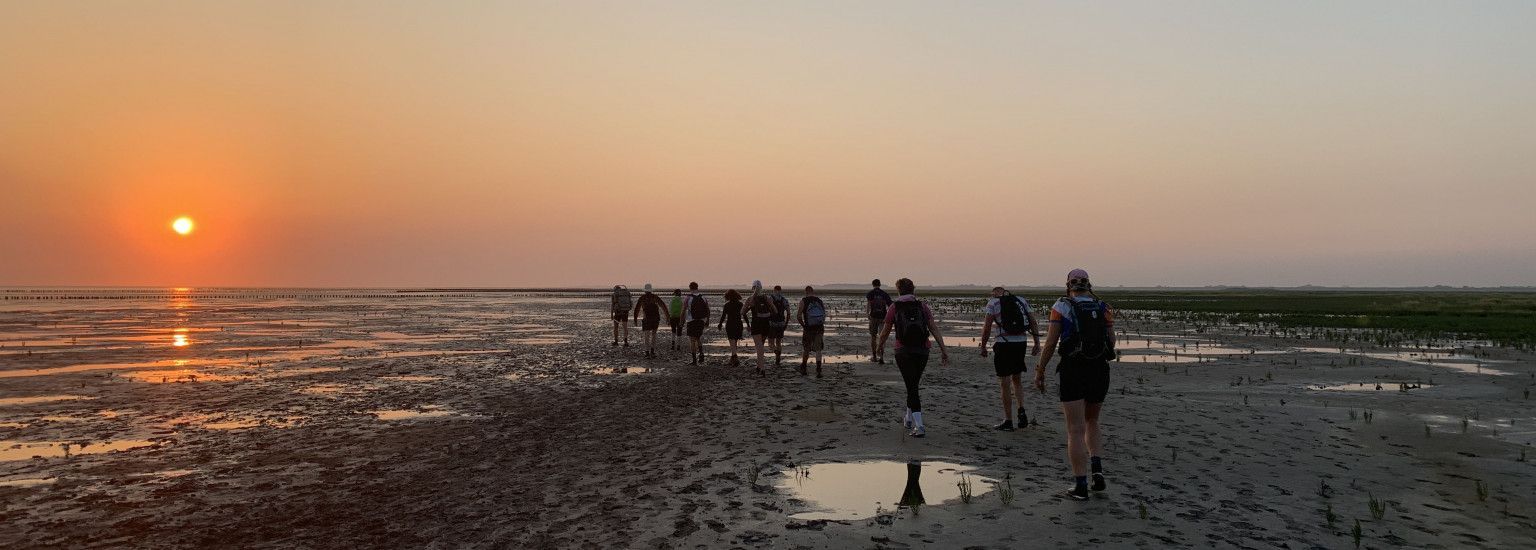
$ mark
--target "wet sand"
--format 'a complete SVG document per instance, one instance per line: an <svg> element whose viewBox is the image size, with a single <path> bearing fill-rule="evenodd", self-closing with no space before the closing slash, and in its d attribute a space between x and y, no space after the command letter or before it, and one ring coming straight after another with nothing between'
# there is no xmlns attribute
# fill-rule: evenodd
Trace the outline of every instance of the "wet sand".
<svg viewBox="0 0 1536 550"><path fill-rule="evenodd" d="M1126 312L1120 327L1130 332L1105 411L1110 490L1084 503L1056 497L1068 483L1061 420L1053 395L1031 394L1026 407L1039 424L1010 434L991 431L1000 409L989 361L976 353L977 304L958 301L941 308L956 362L946 369L931 362L923 389L929 437L906 439L899 425L903 388L894 367L860 362L868 342L851 300L833 299L828 354L839 356L820 379L798 376L790 361L759 378L748 365L728 369L717 345L706 366L689 366L682 351L645 359L638 348L614 348L600 295L395 296L199 298L4 303L0 313L0 547L569 547L770 548L923 547L1351 547L1354 522L1359 519L1363 546L1518 548L1536 546L1536 453L1518 460L1536 437L1536 408L1527 396L1536 380L1533 357L1503 349L1468 349L1455 355L1376 349L1341 354L1330 341L1247 335L1243 327L1207 328L1201 335L1149 313ZM912 459L926 481L968 469L974 486L968 503L928 481L924 506L901 506ZM993 483L1005 478L1015 494L1007 504ZM1381 520L1371 514L1372 498L1386 502ZM818 502L826 490L842 500Z"/></svg>

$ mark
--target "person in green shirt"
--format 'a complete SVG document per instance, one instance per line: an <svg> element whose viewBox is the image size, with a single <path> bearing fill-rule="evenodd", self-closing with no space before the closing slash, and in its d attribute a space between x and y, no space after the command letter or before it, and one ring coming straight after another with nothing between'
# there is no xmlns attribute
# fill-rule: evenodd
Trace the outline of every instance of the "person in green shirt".
<svg viewBox="0 0 1536 550"><path fill-rule="evenodd" d="M683 334L683 310L684 300L680 289L675 289L669 305L669 325L672 333L671 350L678 350L678 338Z"/></svg>

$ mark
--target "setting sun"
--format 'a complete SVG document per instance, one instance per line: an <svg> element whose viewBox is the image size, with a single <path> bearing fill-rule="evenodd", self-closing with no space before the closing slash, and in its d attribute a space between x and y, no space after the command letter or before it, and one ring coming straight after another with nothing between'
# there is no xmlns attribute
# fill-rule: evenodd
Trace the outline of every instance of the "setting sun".
<svg viewBox="0 0 1536 550"><path fill-rule="evenodd" d="M190 234L194 228L194 224L191 218L183 216L173 221L171 225L172 229L179 234L184 235Z"/></svg>

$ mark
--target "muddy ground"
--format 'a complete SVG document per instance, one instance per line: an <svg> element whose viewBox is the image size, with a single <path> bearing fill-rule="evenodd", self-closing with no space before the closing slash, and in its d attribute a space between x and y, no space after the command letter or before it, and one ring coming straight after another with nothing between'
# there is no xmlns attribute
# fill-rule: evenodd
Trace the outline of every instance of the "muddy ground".
<svg viewBox="0 0 1536 550"><path fill-rule="evenodd" d="M852 300L835 299L825 377L801 376L786 362L759 378L749 366L724 367L722 334L712 331L709 363L691 367L680 350L647 360L637 347L612 347L601 296L568 294L207 296L194 293L181 298L4 302L0 316L0 547L667 547L671 548L1024 547L1351 547L1357 520L1363 547L1528 548L1536 544L1535 453L1521 460L1536 435L1536 365L1530 356L1468 342L1423 343L1433 351L1350 348L1320 340L1249 335L1252 326L1192 329L1147 312L1124 312L1125 356L1116 366L1105 418L1110 489L1085 503L1058 498L1068 483L1061 420L1053 395L1031 394L1026 407L1038 424L1015 432L992 431L1000 413L991 363L977 354L978 302L955 300L940 307L955 361L949 368L932 363L923 384L929 436L907 439L899 424L903 391L894 367L866 363L867 337ZM964 466L976 479L970 503L935 492L922 507L899 507L908 460ZM843 485L810 472L827 463L851 463L888 482ZM816 496L829 488L870 501L866 510L830 511ZM1005 479L1014 491L1009 503L993 483ZM791 333L785 351L798 354L798 339Z"/></svg>

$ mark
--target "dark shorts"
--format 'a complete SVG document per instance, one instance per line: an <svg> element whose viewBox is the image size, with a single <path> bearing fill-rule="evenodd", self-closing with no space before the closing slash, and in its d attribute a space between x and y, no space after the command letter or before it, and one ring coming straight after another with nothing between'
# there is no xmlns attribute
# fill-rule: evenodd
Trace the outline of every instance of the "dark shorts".
<svg viewBox="0 0 1536 550"><path fill-rule="evenodd" d="M702 320L694 320L688 322L686 327L688 336L694 338L698 338L702 336L705 330L706 322Z"/></svg>
<svg viewBox="0 0 1536 550"><path fill-rule="evenodd" d="M613 312L611 317L614 321L623 323L628 321L628 317L627 312Z"/></svg>
<svg viewBox="0 0 1536 550"><path fill-rule="evenodd" d="M683 335L683 325L681 317L669 317L669 324L671 331L674 335Z"/></svg>
<svg viewBox="0 0 1536 550"><path fill-rule="evenodd" d="M1065 359L1058 364L1060 402L1066 402L1082 400L1088 403L1103 403L1109 390L1109 366L1107 360L1071 360Z"/></svg>
<svg viewBox="0 0 1536 550"><path fill-rule="evenodd" d="M1027 368L1028 342L994 342L992 350L994 367L997 377L1006 377L1020 374Z"/></svg>
<svg viewBox="0 0 1536 550"><path fill-rule="evenodd" d="M770 325L770 320L766 318L758 318L754 317L751 321L751 334L755 336L760 335L768 336L771 332Z"/></svg>
<svg viewBox="0 0 1536 550"><path fill-rule="evenodd" d="M658 330L660 322L660 317L643 317L642 322L642 327L643 331L654 331Z"/></svg>
<svg viewBox="0 0 1536 550"><path fill-rule="evenodd" d="M806 351L813 352L821 352L824 348L824 341L825 325L817 325L815 326L807 326L803 328L803 344Z"/></svg>
<svg viewBox="0 0 1536 550"><path fill-rule="evenodd" d="M872 336L878 336L884 322L884 317L879 318L873 318L869 320L869 334Z"/></svg>
<svg viewBox="0 0 1536 550"><path fill-rule="evenodd" d="M787 328L787 323L770 322L767 335L771 339L781 339L783 338Z"/></svg>
<svg viewBox="0 0 1536 550"><path fill-rule="evenodd" d="M738 322L727 322L725 327L727 338L734 340L742 339L743 335L743 325Z"/></svg>

